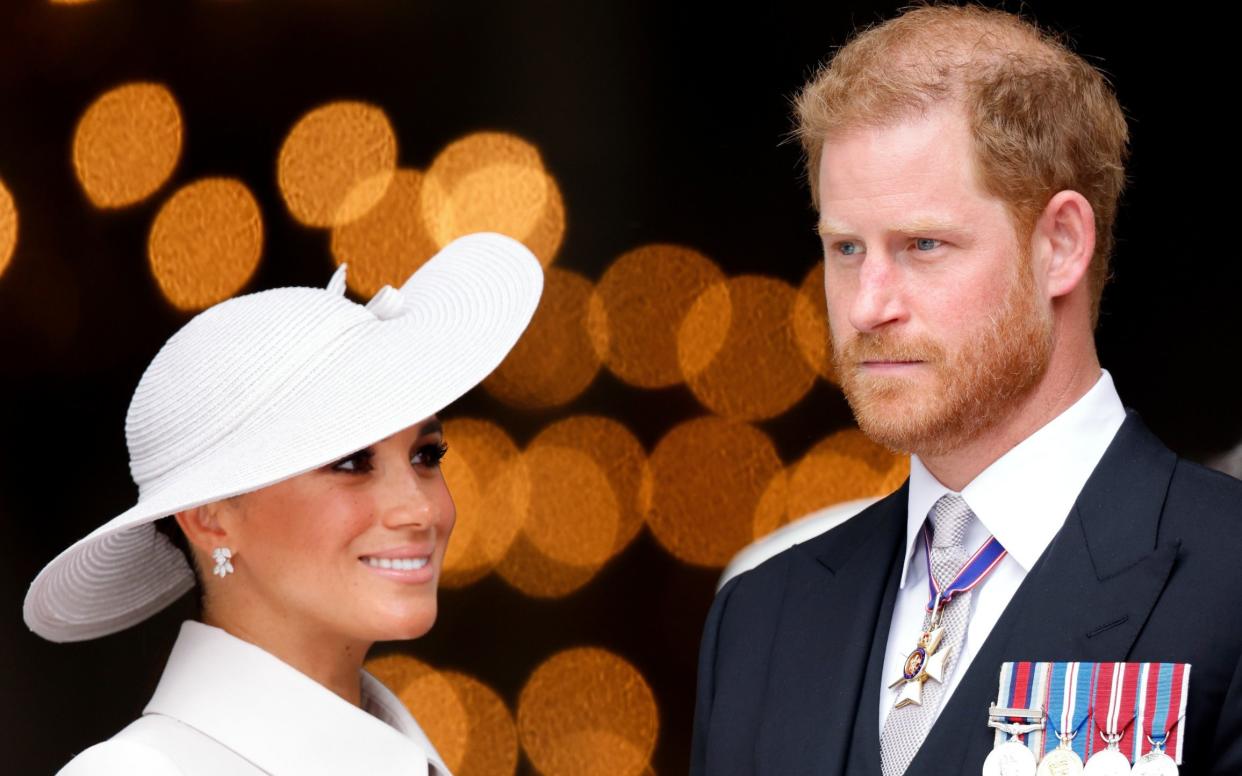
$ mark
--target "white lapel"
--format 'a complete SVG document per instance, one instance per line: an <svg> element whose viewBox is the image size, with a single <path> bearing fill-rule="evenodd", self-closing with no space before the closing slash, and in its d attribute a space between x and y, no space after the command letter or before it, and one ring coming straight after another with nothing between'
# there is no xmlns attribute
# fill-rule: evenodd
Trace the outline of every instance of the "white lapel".
<svg viewBox="0 0 1242 776"><path fill-rule="evenodd" d="M187 620L181 630L157 689L143 714L162 714L179 720L234 751L273 776L337 776L344 773L364 773L376 776L449 776L448 769L402 703L369 674L362 673L364 711L263 650L214 627Z"/></svg>

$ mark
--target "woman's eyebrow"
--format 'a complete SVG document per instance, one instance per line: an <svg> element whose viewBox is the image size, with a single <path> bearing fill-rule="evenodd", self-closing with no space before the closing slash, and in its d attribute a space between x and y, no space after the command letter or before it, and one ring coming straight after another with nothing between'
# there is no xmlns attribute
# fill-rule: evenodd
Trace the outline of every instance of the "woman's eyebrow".
<svg viewBox="0 0 1242 776"><path fill-rule="evenodd" d="M425 436L443 432L443 423L438 419L432 419L423 425L419 430L419 436Z"/></svg>

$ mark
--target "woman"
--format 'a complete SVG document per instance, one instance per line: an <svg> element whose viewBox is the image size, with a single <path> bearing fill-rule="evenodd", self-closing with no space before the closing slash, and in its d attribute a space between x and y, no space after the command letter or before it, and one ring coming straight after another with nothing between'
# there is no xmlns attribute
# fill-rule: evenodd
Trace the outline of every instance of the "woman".
<svg viewBox="0 0 1242 776"><path fill-rule="evenodd" d="M140 622L195 586L196 572L165 534L183 534L202 589L203 622L185 622L154 695L138 721L72 760L61 775L414 774L448 775L447 768L400 701L361 668L374 641L416 638L429 630L436 616L436 586L455 512L438 465L446 447L436 413L476 384L498 365L530 320L543 284L539 264L519 242L483 233L456 240L421 268L398 291L386 286L365 307L346 300L343 266L326 289L280 288L231 299L200 313L167 342L141 377L125 423L131 471L140 493L137 504L69 548L42 570L28 591L23 614L31 630L55 642L103 636ZM177 527L157 531L161 517Z"/></svg>

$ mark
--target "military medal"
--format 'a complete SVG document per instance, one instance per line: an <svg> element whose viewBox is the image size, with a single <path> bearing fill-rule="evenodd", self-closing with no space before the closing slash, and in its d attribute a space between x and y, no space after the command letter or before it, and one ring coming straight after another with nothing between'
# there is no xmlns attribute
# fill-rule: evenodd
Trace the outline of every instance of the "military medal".
<svg viewBox="0 0 1242 776"><path fill-rule="evenodd" d="M1050 664L1048 723L1059 742L1056 748L1047 751L1040 760L1037 772L1038 776L1079 776L1085 770L1082 756L1073 744L1080 730L1090 715L1092 663L1063 662ZM1080 742L1080 747L1085 747L1085 742Z"/></svg>
<svg viewBox="0 0 1242 776"><path fill-rule="evenodd" d="M930 594L924 628L916 645L903 662L903 674L890 685L889 689L900 689L894 707L899 709L909 705L922 705L922 686L930 679L942 684L948 676L951 648L940 649L943 631L939 624L944 609L956 595L972 590L991 572L1007 552L994 537L983 544L942 590L931 568L930 562L931 548L927 530L923 534Z"/></svg>
<svg viewBox="0 0 1242 776"><path fill-rule="evenodd" d="M1037 771L1035 754L1023 737L1032 733L1037 734L1044 729L1046 721L1045 709L1032 706L1032 700L1045 698L1048 676L1048 663L1017 662L1003 664L1001 671L999 699L1005 706L994 705L989 710L989 726L998 729L997 744L984 761L982 770L983 776L1036 776Z"/></svg>
<svg viewBox="0 0 1242 776"><path fill-rule="evenodd" d="M1190 666L1186 664L1152 663L1144 665L1140 685L1142 691L1139 700L1139 726L1143 733L1142 739L1136 742L1136 747L1144 750L1135 763L1132 773L1138 776L1178 776L1177 760L1166 750L1171 747L1175 753L1180 753L1181 721L1185 711ZM1149 747L1142 746L1144 740Z"/></svg>
<svg viewBox="0 0 1242 776"><path fill-rule="evenodd" d="M1179 770L1175 761L1154 742L1153 748L1147 754L1143 755L1134 766L1132 772L1133 776L1179 776Z"/></svg>
<svg viewBox="0 0 1242 776"><path fill-rule="evenodd" d="M922 685L929 680L944 682L950 649L937 652L944 631L933 622L930 630L924 631L915 650L908 655L904 664L902 677L890 685L890 689L901 688L894 708L900 708L913 704L920 705L922 700ZM939 609L935 617L938 621Z"/></svg>
<svg viewBox="0 0 1242 776"><path fill-rule="evenodd" d="M1107 746L1103 749L1095 749L1087 761L1083 772L1084 776L1128 776L1131 772L1131 760L1122 744L1135 715L1139 664L1115 663L1098 663L1095 668L1094 712L1093 721L1099 737Z"/></svg>

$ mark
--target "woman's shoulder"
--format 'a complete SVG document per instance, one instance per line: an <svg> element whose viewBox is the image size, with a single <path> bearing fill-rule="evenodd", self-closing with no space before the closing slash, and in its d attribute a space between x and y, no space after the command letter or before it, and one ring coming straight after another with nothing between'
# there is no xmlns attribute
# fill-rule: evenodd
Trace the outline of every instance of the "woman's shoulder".
<svg viewBox="0 0 1242 776"><path fill-rule="evenodd" d="M222 773L241 775L263 773L237 753L185 723L166 715L151 713L142 716L112 738L81 753L59 772L58 776L110 776L123 774L127 776L217 776Z"/></svg>
<svg viewBox="0 0 1242 776"><path fill-rule="evenodd" d="M165 754L143 742L118 736L95 745L79 754L58 772L58 776L184 776L184 772Z"/></svg>

